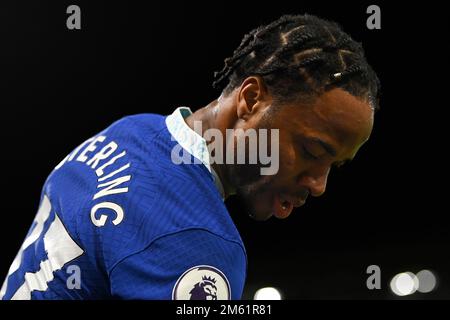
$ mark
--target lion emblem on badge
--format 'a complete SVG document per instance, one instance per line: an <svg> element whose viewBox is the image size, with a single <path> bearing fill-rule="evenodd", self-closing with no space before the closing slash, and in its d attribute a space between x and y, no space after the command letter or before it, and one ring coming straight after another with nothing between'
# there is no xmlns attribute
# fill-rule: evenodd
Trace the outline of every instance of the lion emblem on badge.
<svg viewBox="0 0 450 320"><path fill-rule="evenodd" d="M231 300L231 288L228 279L222 271L213 266L207 265L198 265L188 269L179 277L172 290L172 299L177 300Z"/></svg>
<svg viewBox="0 0 450 320"><path fill-rule="evenodd" d="M211 277L203 276L201 282L196 283L194 287L189 293L191 295L190 300L217 300L217 292L216 281L215 279Z"/></svg>

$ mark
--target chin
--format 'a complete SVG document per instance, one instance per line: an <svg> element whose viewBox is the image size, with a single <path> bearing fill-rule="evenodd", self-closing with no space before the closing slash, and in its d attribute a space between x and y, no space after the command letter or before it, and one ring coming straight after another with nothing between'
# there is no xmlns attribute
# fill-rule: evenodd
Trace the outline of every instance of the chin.
<svg viewBox="0 0 450 320"><path fill-rule="evenodd" d="M269 206L265 207L261 207L261 203L256 204L252 203L251 203L247 205L247 212L249 212L249 216L253 219L257 221L265 221L272 217L273 213L272 212L269 208Z"/></svg>
<svg viewBox="0 0 450 320"><path fill-rule="evenodd" d="M266 190L263 192L259 192L254 189L252 194L246 190L248 192L242 192L244 190L239 190L240 192L237 193L243 202L246 211L251 218L257 221L265 221L269 219L273 214L272 207L273 209L273 197L272 192Z"/></svg>
<svg viewBox="0 0 450 320"><path fill-rule="evenodd" d="M257 221L266 221L271 218L273 214L271 213L255 213L250 215L251 218Z"/></svg>

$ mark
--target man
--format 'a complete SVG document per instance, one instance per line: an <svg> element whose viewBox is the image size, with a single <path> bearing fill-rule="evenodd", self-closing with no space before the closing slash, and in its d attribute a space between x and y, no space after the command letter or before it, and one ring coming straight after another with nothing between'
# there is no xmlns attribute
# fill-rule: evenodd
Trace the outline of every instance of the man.
<svg viewBox="0 0 450 320"><path fill-rule="evenodd" d="M309 15L283 17L246 35L232 57L225 60L225 67L215 75L214 87L224 86L221 97L193 114L188 108L179 108L167 117L149 114L126 117L85 142L68 155L49 176L43 188L40 207L32 226L10 269L1 291L1 298L7 299L240 299L246 275L246 255L244 246L222 200L236 193L244 199L249 214L257 220L265 220L273 215L279 218L287 218L294 208L303 205L309 195L318 196L324 193L330 169L352 159L371 134L374 114L378 101L378 79L365 59L362 47L341 30L338 25ZM256 142L259 148L268 143L275 170L264 171L269 163L262 161L261 154L256 162L249 161L254 155L251 146ZM262 134L252 141L246 133L251 131L258 132L270 131L270 138L265 141ZM221 152L225 161L215 161Z"/></svg>

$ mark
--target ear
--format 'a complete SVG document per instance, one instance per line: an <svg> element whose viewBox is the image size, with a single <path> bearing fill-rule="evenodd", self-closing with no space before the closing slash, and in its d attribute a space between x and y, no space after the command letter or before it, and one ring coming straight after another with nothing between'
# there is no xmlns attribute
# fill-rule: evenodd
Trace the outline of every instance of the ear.
<svg viewBox="0 0 450 320"><path fill-rule="evenodd" d="M247 120L251 116L255 114L271 104L272 102L272 98L267 89L262 78L258 76L252 76L245 79L242 83L238 91L237 100L237 115L239 119Z"/></svg>

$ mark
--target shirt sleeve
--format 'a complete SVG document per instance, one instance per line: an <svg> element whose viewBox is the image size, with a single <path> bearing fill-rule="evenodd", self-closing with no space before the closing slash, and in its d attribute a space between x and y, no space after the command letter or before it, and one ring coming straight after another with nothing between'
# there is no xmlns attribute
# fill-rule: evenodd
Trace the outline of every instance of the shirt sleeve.
<svg viewBox="0 0 450 320"><path fill-rule="evenodd" d="M201 229L191 229L160 237L144 250L127 257L113 267L110 273L111 291L114 298L125 299L139 299L158 300L162 299L187 300L235 300L241 298L246 275L246 256L243 248L240 243L228 240L208 231Z"/></svg>

